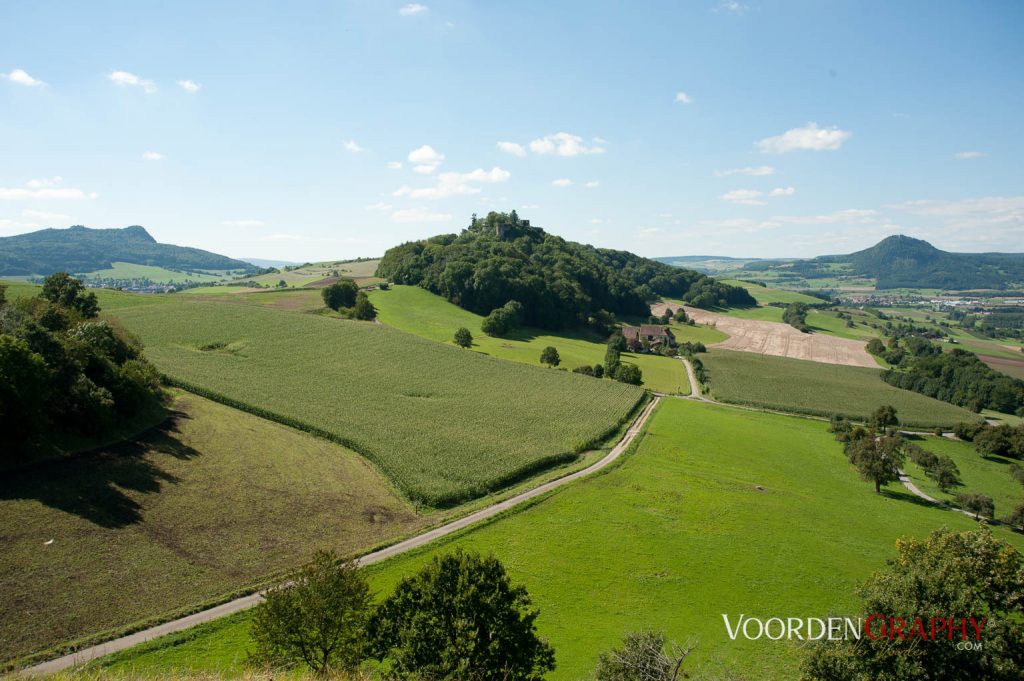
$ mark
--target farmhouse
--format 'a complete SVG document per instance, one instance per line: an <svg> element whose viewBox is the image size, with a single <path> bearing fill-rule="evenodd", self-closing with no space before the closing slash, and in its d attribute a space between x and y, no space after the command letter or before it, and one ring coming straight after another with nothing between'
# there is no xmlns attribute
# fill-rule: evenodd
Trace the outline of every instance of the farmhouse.
<svg viewBox="0 0 1024 681"><path fill-rule="evenodd" d="M623 336L628 343L643 343L645 340L651 347L662 344L675 345L675 339L671 330L666 326L646 324L638 327L634 326L624 325L622 329Z"/></svg>

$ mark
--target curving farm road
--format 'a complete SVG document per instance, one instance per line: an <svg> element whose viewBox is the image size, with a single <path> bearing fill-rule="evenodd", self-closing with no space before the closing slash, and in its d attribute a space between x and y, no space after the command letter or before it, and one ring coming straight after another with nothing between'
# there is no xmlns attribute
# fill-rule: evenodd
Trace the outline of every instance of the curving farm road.
<svg viewBox="0 0 1024 681"><path fill-rule="evenodd" d="M574 481L592 474L608 466L621 456L642 429L660 400L660 396L655 396L635 419L621 439L603 458L586 468L548 482L445 524L395 544L362 556L357 561L362 565L370 565L415 549L481 521L490 518ZM262 593L254 593L193 614L115 639L24 669L21 673L31 675L51 674L168 634L181 631L255 606L263 600Z"/></svg>

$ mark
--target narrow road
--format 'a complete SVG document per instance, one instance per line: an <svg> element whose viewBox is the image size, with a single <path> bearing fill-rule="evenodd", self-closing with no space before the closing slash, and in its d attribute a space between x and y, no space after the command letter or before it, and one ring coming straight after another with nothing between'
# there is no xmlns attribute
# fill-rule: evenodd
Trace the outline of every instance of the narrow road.
<svg viewBox="0 0 1024 681"><path fill-rule="evenodd" d="M621 439L603 458L586 468L548 482L411 538L358 558L359 565L370 565L415 549L481 521L492 517L565 485L603 469L619 458L641 431L660 400L660 396L655 396L635 419ZM168 634L181 631L255 606L263 600L262 593L254 593L193 614L87 648L22 670L23 674L36 675L51 674Z"/></svg>
<svg viewBox="0 0 1024 681"><path fill-rule="evenodd" d="M691 392L688 398L700 401L711 402L713 401L703 394L701 385L697 380L693 367L689 359L681 356L679 358L686 370L691 388Z"/></svg>

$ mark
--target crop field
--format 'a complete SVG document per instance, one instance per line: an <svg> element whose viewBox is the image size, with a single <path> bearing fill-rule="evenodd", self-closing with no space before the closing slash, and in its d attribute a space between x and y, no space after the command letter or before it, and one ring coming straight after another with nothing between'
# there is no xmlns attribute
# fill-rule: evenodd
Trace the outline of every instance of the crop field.
<svg viewBox="0 0 1024 681"><path fill-rule="evenodd" d="M332 548L344 554L362 551L417 530L426 522L363 457L341 446L192 395L178 394L172 406L173 419L158 428L92 455L5 477L0 502L0 660L8 660L100 632L115 629L212 599L301 564L318 548Z"/></svg>
<svg viewBox="0 0 1024 681"><path fill-rule="evenodd" d="M539 358L542 350L549 345L557 348L561 361L560 367L571 369L584 364L592 366L603 362L606 349L605 340L592 334L567 332L557 333L527 327L519 329L503 338L490 337L479 330L483 317L463 309L421 288L412 286L395 286L386 291L370 291L370 299L379 311L379 320L385 324L436 341L452 344L454 332L461 326L469 329L474 339L472 350L499 358L532 365L540 366ZM622 362L638 365L643 373L644 387L654 391L672 394L689 394L690 388L684 367L677 359L651 355L623 353Z"/></svg>
<svg viewBox="0 0 1024 681"><path fill-rule="evenodd" d="M775 288L759 286L748 282L735 279L720 279L724 283L745 288L755 299L759 305L766 305L770 303L785 303L802 302L808 304L815 304L822 303L821 299L802 293Z"/></svg>
<svg viewBox="0 0 1024 681"><path fill-rule="evenodd" d="M921 468L908 459L903 469L919 489L934 498L955 503L955 495L965 492L979 492L990 496L994 501L997 518L1007 514L1024 500L1024 487L1010 476L1009 467L1014 460L1002 457L984 457L975 450L973 444L957 440L932 436L916 436L911 439L924 449L940 456L948 456L954 460L960 472L963 485L952 489L948 493L942 492L934 482L926 476Z"/></svg>
<svg viewBox="0 0 1024 681"><path fill-rule="evenodd" d="M827 417L836 413L863 420L877 407L888 404L895 407L902 424L930 428L936 426L950 427L960 422L979 420L978 415L950 404L910 391L899 389L882 381L876 369L828 364L714 348L702 358L709 377L710 390L715 399L731 403Z"/></svg>
<svg viewBox="0 0 1024 681"><path fill-rule="evenodd" d="M341 277L354 279L362 285L381 280L374 278L379 259L356 261L330 261L310 264L289 270L281 268L279 273L264 274L247 278L242 281L274 286L282 280L290 287L316 286L329 279L334 280L332 276L335 271Z"/></svg>
<svg viewBox="0 0 1024 681"><path fill-rule="evenodd" d="M319 315L169 296L112 312L145 341L147 355L162 372L199 390L211 392L302 428L310 428L371 458L410 498L432 505L447 505L485 494L547 466L569 460L580 450L594 445L617 427L643 396L640 388L549 369L527 367L436 343L379 324L342 320Z"/></svg>
<svg viewBox="0 0 1024 681"><path fill-rule="evenodd" d="M878 496L859 478L822 422L678 400L664 400L636 448L619 467L570 486L527 509L370 569L371 584L379 599L436 553L460 547L497 555L539 606L538 629L555 648L557 669L547 678L567 681L590 677L599 652L610 648L628 631L657 627L680 644L695 638L699 644L684 670L730 671L749 679L795 679L800 649L783 641L729 641L721 613L764 617L856 614L855 586L896 555L895 540L906 535L921 537L937 526L965 530L977 526L965 516L917 504L902 487L891 486ZM115 669L140 671L178 669L237 671L248 646L248 614L241 614L184 635L155 641L106 660ZM997 526L995 535L1024 549L1024 537Z"/></svg>
<svg viewBox="0 0 1024 681"><path fill-rule="evenodd" d="M187 281L200 282L213 282L231 279L245 270L234 272L229 270L215 271L199 271L191 272L177 271L159 267L123 262L114 262L112 268L85 273L81 275L90 279L148 279L157 283L182 283Z"/></svg>

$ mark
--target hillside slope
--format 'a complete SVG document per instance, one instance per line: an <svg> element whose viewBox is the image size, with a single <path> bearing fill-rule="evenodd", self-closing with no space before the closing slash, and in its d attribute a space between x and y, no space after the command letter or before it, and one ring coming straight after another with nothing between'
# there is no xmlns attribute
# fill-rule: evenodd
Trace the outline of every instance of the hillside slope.
<svg viewBox="0 0 1024 681"><path fill-rule="evenodd" d="M256 269L249 263L199 249L159 243L140 225L117 229L92 229L82 226L74 226L66 229L46 229L30 233L0 238L0 276L47 275L56 271L67 271L73 273L86 273L112 268L114 261L183 270L251 270Z"/></svg>

